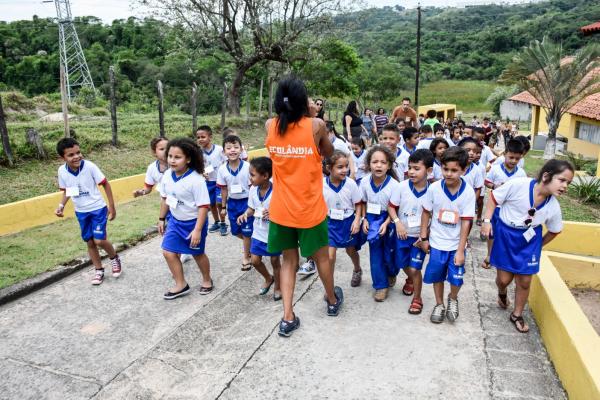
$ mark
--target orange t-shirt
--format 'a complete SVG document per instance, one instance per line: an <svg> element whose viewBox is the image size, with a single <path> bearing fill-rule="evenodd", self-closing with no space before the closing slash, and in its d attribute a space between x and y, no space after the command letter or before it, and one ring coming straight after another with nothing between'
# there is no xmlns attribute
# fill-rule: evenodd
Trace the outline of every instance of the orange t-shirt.
<svg viewBox="0 0 600 400"><path fill-rule="evenodd" d="M313 123L312 118L304 117L300 121L289 125L284 135L280 135L277 129L277 118L273 119L269 126L265 143L273 165L273 191L269 211L269 219L280 225L297 228L312 228L325 220L327 213L327 207L323 195L323 181L321 157L313 137Z"/></svg>

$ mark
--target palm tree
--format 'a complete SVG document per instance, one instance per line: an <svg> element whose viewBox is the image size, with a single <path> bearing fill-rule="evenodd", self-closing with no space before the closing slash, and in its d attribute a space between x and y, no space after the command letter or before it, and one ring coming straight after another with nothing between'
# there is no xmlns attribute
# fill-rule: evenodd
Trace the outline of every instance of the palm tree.
<svg viewBox="0 0 600 400"><path fill-rule="evenodd" d="M600 46L592 44L580 49L571 57L565 57L562 45L555 43L545 37L541 42L537 40L531 42L529 46L523 47L522 52L514 57L512 61L502 73L499 82L507 84L517 84L521 90L528 91L546 111L546 120L548 127L548 136L544 153L544 159L554 158L556 147L556 135L559 124L564 114L572 107L587 96L600 92Z"/></svg>

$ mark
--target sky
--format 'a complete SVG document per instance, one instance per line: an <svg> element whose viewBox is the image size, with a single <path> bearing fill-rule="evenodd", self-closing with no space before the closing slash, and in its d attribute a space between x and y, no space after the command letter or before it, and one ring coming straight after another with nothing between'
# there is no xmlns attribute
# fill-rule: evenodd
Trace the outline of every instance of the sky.
<svg viewBox="0 0 600 400"><path fill-rule="evenodd" d="M115 19L124 19L131 15L138 16L142 15L141 9L133 9L132 4L135 2L124 0L71 0L71 7L73 16L92 15L101 18L105 23L109 23ZM30 19L34 15L41 17L55 17L56 13L53 0L49 3L43 3L42 0L0 0L0 21L10 21L24 19ZM479 4L485 2L485 0L420 0L422 6L457 6L475 3ZM399 4L405 7L411 8L417 6L418 0L362 0L367 4L375 7L392 6ZM505 0L502 2L511 3L521 3L525 0Z"/></svg>

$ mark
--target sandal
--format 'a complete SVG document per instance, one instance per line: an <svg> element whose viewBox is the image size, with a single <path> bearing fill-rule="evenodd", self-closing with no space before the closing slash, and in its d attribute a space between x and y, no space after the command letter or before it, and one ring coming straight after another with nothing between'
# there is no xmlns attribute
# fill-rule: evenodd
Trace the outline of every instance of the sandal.
<svg viewBox="0 0 600 400"><path fill-rule="evenodd" d="M206 295L210 294L213 290L214 288L214 284L211 278L211 286L209 287L205 287L201 286L199 290L200 295Z"/></svg>
<svg viewBox="0 0 600 400"><path fill-rule="evenodd" d="M511 313L509 318L515 327L517 331L521 333L525 333L529 332L529 328L526 324L522 316L515 316L515 315Z"/></svg>
<svg viewBox="0 0 600 400"><path fill-rule="evenodd" d="M403 294L407 296L411 296L413 294L414 290L413 282L409 279L411 278L407 278L405 281L405 283L402 289Z"/></svg>
<svg viewBox="0 0 600 400"><path fill-rule="evenodd" d="M252 267L252 263L250 262L248 263L242 263L241 271L250 271Z"/></svg>
<svg viewBox="0 0 600 400"><path fill-rule="evenodd" d="M351 287L356 287L360 286L361 281L362 277L362 270L358 270L360 271L354 271L352 275L351 282Z"/></svg>
<svg viewBox="0 0 600 400"><path fill-rule="evenodd" d="M422 300L420 299L413 299L408 310L409 314L416 315L420 314L422 312L423 304Z"/></svg>
<svg viewBox="0 0 600 400"><path fill-rule="evenodd" d="M510 304L510 302L507 297L507 293L504 294L498 293L498 306L503 309L507 309Z"/></svg>
<svg viewBox="0 0 600 400"><path fill-rule="evenodd" d="M274 301L278 301L282 300L282 295L280 291L274 291L273 298Z"/></svg>
<svg viewBox="0 0 600 400"><path fill-rule="evenodd" d="M486 269L491 269L491 267L490 262L488 257L486 257L482 262L480 265L481 268Z"/></svg>
<svg viewBox="0 0 600 400"><path fill-rule="evenodd" d="M271 282L266 287L262 287L260 291L259 290L259 295L264 295L268 293L271 287L274 283L274 277L271 277Z"/></svg>

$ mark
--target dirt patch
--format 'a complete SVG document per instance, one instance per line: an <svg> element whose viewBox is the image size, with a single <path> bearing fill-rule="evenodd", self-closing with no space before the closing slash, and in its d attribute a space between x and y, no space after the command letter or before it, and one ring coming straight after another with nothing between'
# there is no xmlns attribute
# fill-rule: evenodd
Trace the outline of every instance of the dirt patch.
<svg viewBox="0 0 600 400"><path fill-rule="evenodd" d="M595 330L598 335L600 335L600 291L596 291L591 289L571 289L571 291L584 313L588 318L591 324Z"/></svg>

